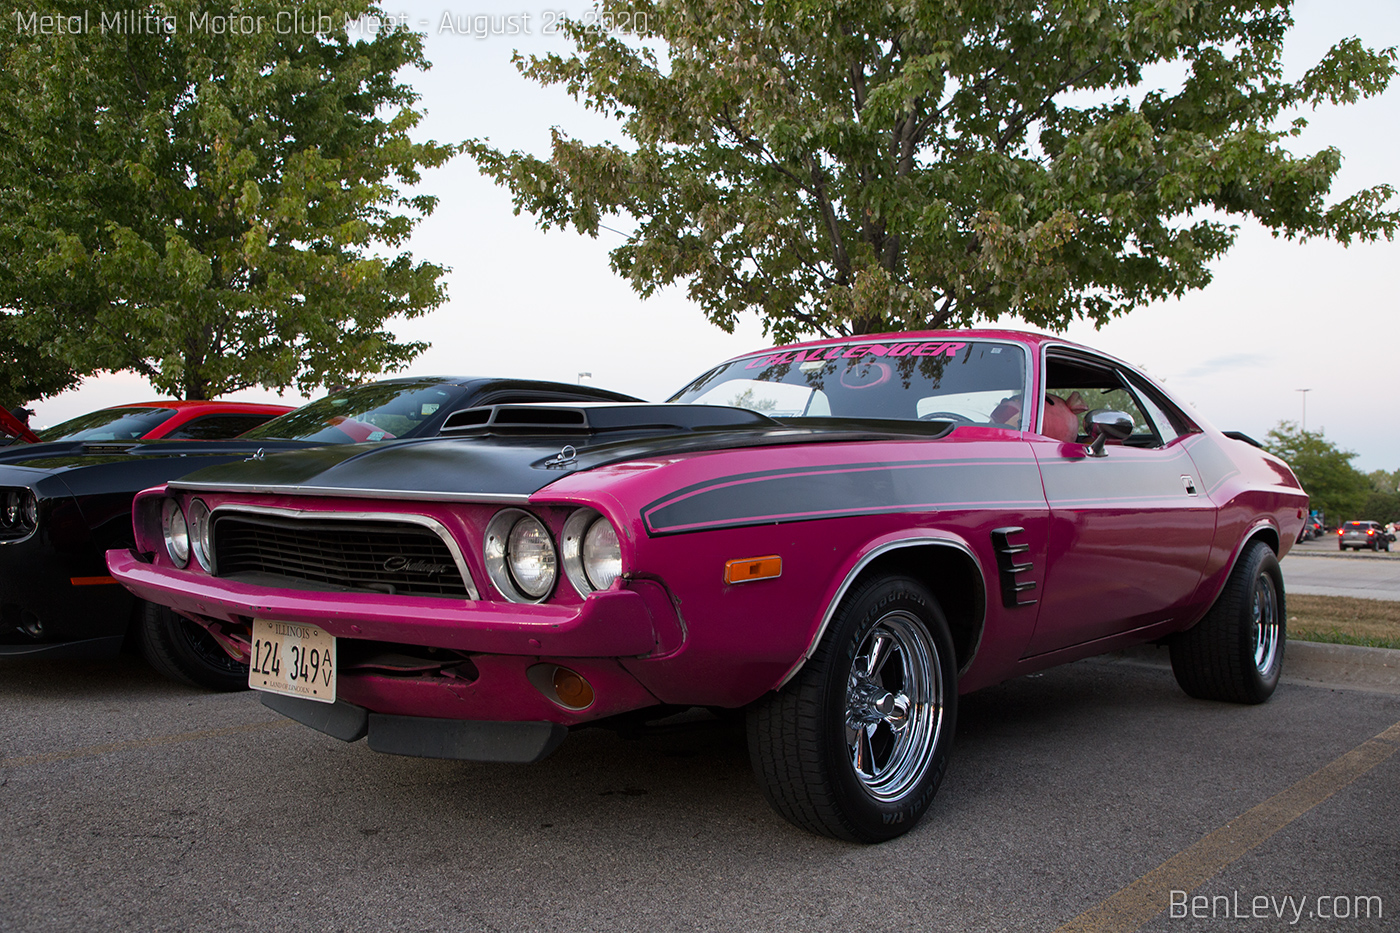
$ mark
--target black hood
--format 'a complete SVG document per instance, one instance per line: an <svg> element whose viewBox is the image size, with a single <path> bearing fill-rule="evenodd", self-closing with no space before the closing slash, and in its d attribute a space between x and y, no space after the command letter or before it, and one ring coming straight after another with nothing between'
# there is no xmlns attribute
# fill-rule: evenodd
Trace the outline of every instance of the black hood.
<svg viewBox="0 0 1400 933"><path fill-rule="evenodd" d="M0 485L26 485L36 488L46 480L61 480L63 485L54 486L54 494L80 495L110 492L121 489L137 490L201 468L213 462L244 459L255 455L260 448L266 452L302 449L314 445L305 441L175 440L137 441L96 442L62 441L0 448Z"/></svg>
<svg viewBox="0 0 1400 933"><path fill-rule="evenodd" d="M196 472L173 484L184 489L225 489L292 494L507 498L526 497L564 476L603 465L653 456L783 444L938 437L951 431L950 423L819 418L775 420L748 410L715 406L582 404L505 406L466 410L452 416L440 437L390 444L357 444L270 455L265 460L229 463Z"/></svg>

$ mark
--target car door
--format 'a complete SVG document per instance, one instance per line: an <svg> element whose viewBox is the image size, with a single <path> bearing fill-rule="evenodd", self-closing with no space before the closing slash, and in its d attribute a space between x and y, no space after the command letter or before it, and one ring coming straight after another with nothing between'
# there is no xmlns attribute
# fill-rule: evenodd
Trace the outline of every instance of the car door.
<svg viewBox="0 0 1400 933"><path fill-rule="evenodd" d="M1216 509L1199 487L1199 472L1181 440L1195 427L1164 412L1165 397L1152 398L1150 382L1115 362L1068 348L1046 348L1044 366L1046 393L1071 403L1080 418L1079 435L1072 441L1047 437L1032 439L1050 511L1046 583L1040 615L1026 656L1072 647L1173 618L1188 610L1204 570L1215 530ZM1133 419L1133 434L1121 441L1110 441L1097 457L1089 450L1083 415L1099 407L1125 412Z"/></svg>

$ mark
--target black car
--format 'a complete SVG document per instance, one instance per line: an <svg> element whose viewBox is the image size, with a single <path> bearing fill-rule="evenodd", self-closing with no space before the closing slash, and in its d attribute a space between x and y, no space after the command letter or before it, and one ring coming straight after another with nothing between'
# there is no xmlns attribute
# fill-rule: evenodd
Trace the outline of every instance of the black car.
<svg viewBox="0 0 1400 933"><path fill-rule="evenodd" d="M103 556L108 549L134 545L130 506L136 493L206 466L244 459L257 459L278 450L386 441L435 435L449 413L478 406L540 401L639 401L630 396L582 385L471 377L396 378L345 389L281 416L233 440L88 442L76 441L21 445L0 449L0 657L89 658L115 655L130 639L159 672L186 683L218 689L245 688L247 669L232 661L207 631L166 610L135 598L108 575Z"/></svg>

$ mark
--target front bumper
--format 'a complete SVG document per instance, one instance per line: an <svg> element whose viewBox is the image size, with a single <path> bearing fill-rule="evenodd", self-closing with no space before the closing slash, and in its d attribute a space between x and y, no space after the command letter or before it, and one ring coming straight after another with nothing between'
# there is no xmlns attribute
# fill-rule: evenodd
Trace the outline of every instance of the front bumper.
<svg viewBox="0 0 1400 933"><path fill-rule="evenodd" d="M384 719L368 719L371 746L384 751L440 757L470 757L480 760L527 760L519 748L536 748L531 754L547 754L561 733L537 725L548 722L564 727L651 706L660 702L623 668L618 659L657 656L675 648L681 627L666 591L652 582L601 592L573 605L531 605L448 598L397 596L368 592L312 591L258 585L145 563L130 550L111 550L106 557L111 574L139 597L171 608L215 630L243 630L255 618L314 625L337 637L340 656L335 707L319 704L304 716L286 711L308 709L279 697L265 703L315 728L335 735L351 727L322 728L321 719L336 723L356 708L368 716L423 719L421 727ZM562 704L530 675L539 665L565 666L584 678L594 691L593 701L583 709ZM395 672L370 663L345 660L396 646L446 650L455 654L433 669ZM493 735L512 751L509 758L492 758L483 749ZM475 723L474 727L443 726L443 722ZM522 744L510 735L528 733Z"/></svg>
<svg viewBox="0 0 1400 933"><path fill-rule="evenodd" d="M102 552L89 541L79 540L60 547L53 543L48 527L26 539L0 544L0 657L84 659L114 656L120 649L129 628L135 603L132 596L106 574Z"/></svg>
<svg viewBox="0 0 1400 933"><path fill-rule="evenodd" d="M650 596L647 590L613 590L592 595L580 605L532 605L434 597L393 596L374 593L278 589L166 568L142 561L129 550L110 550L106 556L111 575L138 597L168 606L191 617L235 623L261 618L316 625L338 638L359 639L495 654L588 658L652 656L679 625L668 602Z"/></svg>

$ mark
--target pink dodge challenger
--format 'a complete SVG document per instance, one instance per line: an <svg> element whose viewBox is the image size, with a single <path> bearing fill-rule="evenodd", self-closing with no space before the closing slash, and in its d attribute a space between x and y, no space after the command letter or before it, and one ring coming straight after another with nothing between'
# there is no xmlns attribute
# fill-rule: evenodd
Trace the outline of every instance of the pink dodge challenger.
<svg viewBox="0 0 1400 933"><path fill-rule="evenodd" d="M140 494L134 506L136 549L108 551L110 572L139 597L169 606L205 628L233 658L246 662L266 705L313 728L385 753L520 763L548 756L575 725L699 706L746 711L753 768L773 808L797 825L839 838L877 842L908 831L928 808L947 766L960 694L1056 664L1148 641L1167 641L1178 683L1193 697L1247 703L1264 702L1277 685L1285 649L1284 589L1278 562L1301 530L1308 502L1290 468L1242 435L1222 434L1125 363L1052 337L998 330L882 334L767 349L718 365L662 404L579 403L484 406L452 413L437 436L386 446L347 445L213 467Z"/></svg>

